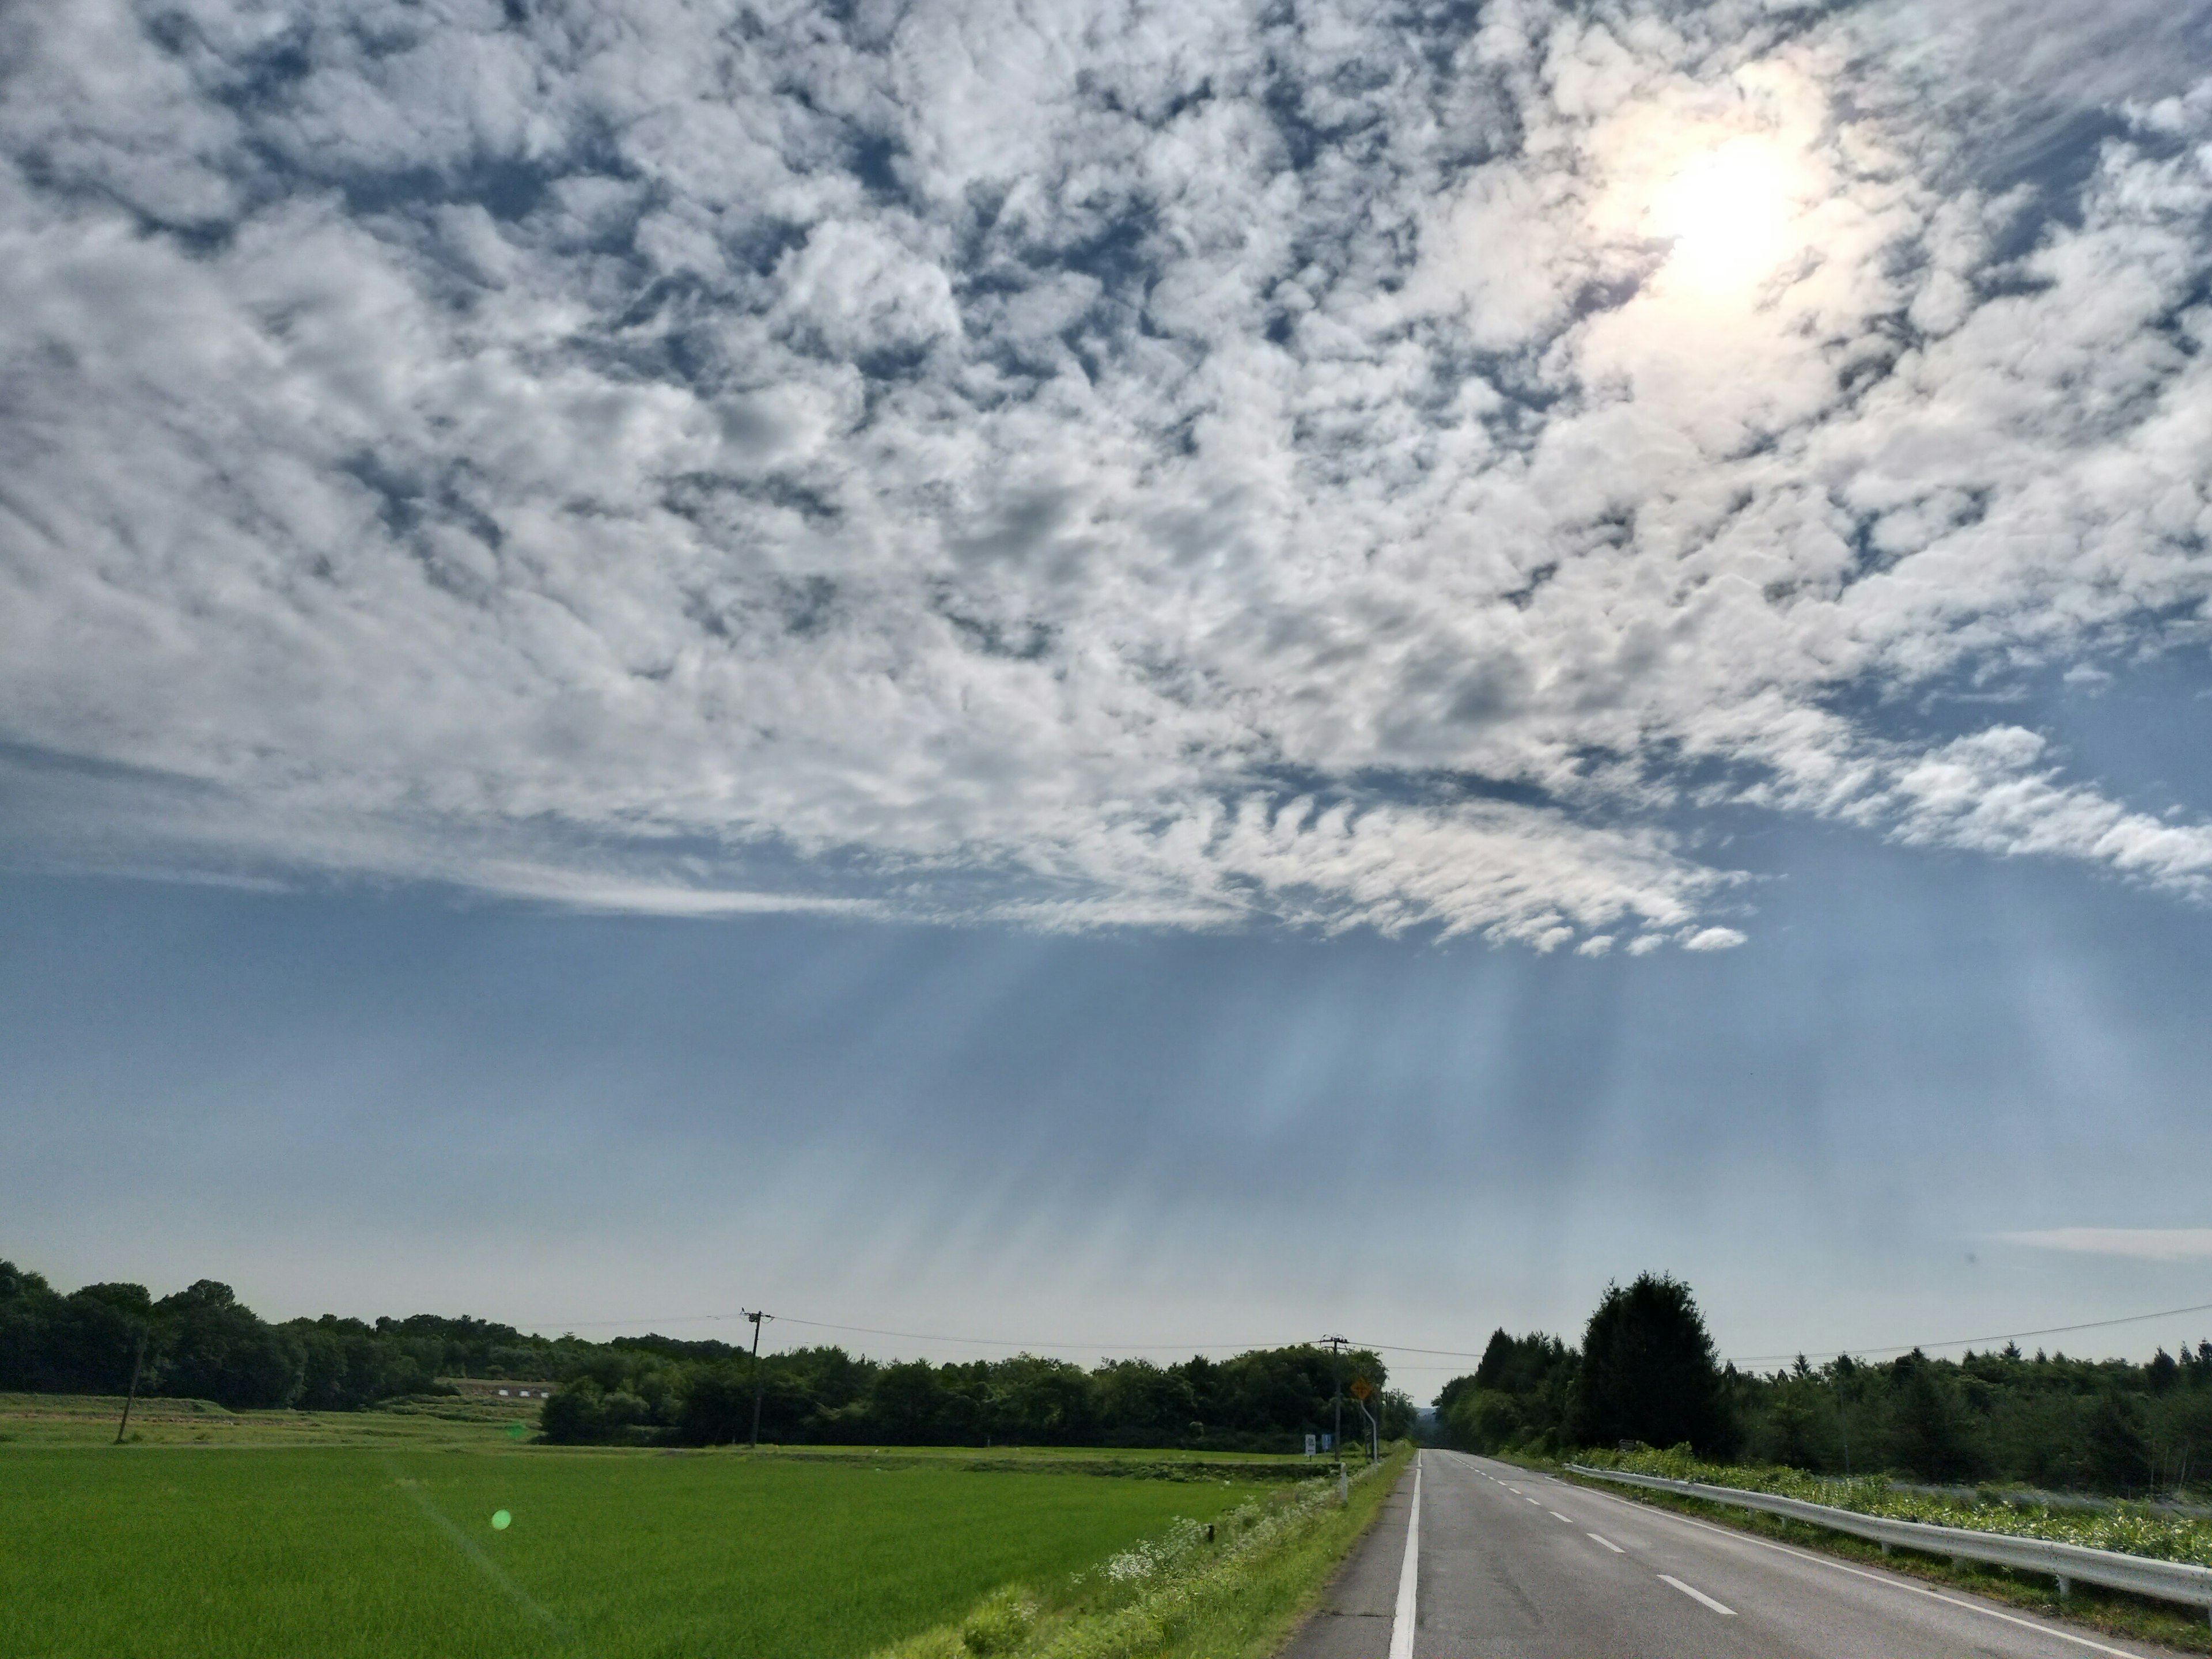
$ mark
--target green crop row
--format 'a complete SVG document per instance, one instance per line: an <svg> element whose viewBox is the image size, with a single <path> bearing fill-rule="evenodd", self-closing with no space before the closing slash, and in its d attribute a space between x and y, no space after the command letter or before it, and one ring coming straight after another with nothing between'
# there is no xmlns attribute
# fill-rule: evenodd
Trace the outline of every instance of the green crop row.
<svg viewBox="0 0 2212 1659"><path fill-rule="evenodd" d="M1847 1477L1818 1475L1788 1468L1708 1463L1680 1446L1669 1451L1589 1452L1580 1459L1592 1467L1768 1492L1872 1516L2061 1542L2160 1559L2212 1566L2212 1523L2123 1502L2100 1514L2012 1500L1995 1492L1966 1502L1899 1489L1883 1476Z"/></svg>

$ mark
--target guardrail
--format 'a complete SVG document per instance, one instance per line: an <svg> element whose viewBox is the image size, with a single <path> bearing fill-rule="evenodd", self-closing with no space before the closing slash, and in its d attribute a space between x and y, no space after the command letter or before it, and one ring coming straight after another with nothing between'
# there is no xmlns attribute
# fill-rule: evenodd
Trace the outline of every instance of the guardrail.
<svg viewBox="0 0 2212 1659"><path fill-rule="evenodd" d="M1955 1563L1972 1561L2051 1576L2064 1596L2075 1580L2205 1609L2212 1615L2212 1568L2044 1540L1876 1516L1773 1494L1570 1464L1565 1468L1581 1476L1757 1510L1867 1539L1887 1548L1900 1547L1949 1558Z"/></svg>

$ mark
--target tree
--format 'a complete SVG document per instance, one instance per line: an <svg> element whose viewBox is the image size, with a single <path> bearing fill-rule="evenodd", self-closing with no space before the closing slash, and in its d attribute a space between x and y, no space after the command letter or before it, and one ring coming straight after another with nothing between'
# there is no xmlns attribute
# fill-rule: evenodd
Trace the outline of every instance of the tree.
<svg viewBox="0 0 2212 1659"><path fill-rule="evenodd" d="M1977 1476L1984 1462L1978 1442L1976 1422L1966 1408L1953 1377L1938 1372L1917 1349L1895 1361L1892 1368L1893 1389L1888 1440L1891 1460L1899 1467L1932 1480L1961 1480Z"/></svg>
<svg viewBox="0 0 2212 1659"><path fill-rule="evenodd" d="M1569 1435L1580 1444L1606 1446L1630 1440L1662 1448L1686 1443L1704 1456L1723 1456L1732 1450L1735 1437L1712 1340L1688 1285L1669 1275L1644 1273L1626 1289L1610 1284L1586 1328L1569 1413Z"/></svg>
<svg viewBox="0 0 2212 1659"><path fill-rule="evenodd" d="M2101 1393L2088 1416L2087 1439L2087 1473L2091 1484L2101 1490L2132 1494L2147 1482L2151 1473L2151 1448L2138 1397L2110 1387Z"/></svg>
<svg viewBox="0 0 2212 1659"><path fill-rule="evenodd" d="M296 1336L271 1328L237 1302L228 1285L203 1279L153 1305L153 1313L164 1364L164 1391L181 1396L206 1398L234 1409L287 1406L296 1397L303 1379L305 1356Z"/></svg>
<svg viewBox="0 0 2212 1659"><path fill-rule="evenodd" d="M878 1437L891 1445L927 1445L937 1442L945 1398L936 1369L924 1360L889 1365L875 1378L871 1422Z"/></svg>

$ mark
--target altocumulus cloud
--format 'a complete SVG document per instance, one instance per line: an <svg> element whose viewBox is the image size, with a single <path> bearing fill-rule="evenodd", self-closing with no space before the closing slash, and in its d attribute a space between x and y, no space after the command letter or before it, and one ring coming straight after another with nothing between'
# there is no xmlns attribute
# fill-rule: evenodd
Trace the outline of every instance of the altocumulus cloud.
<svg viewBox="0 0 2212 1659"><path fill-rule="evenodd" d="M1086 925L1424 927L1601 951L1728 948L1741 886L1677 830L1716 803L1826 817L1924 843L2077 859L2186 896L2212 884L2212 831L2131 809L2018 725L1915 729L1920 692L2198 643L2207 612L2212 88L2067 72L2017 131L2098 102L2102 138L2063 181L2008 183L1969 136L1974 11L1938 37L1903 13L1761 5L935 4L148 3L77 0L0 19L0 709L18 855L172 871L384 872L580 903L684 913L803 907Z"/></svg>

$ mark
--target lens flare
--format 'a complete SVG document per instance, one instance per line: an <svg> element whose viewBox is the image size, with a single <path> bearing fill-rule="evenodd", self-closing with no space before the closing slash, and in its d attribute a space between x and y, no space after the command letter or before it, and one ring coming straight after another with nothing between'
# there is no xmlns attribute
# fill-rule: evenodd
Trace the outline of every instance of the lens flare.
<svg viewBox="0 0 2212 1659"><path fill-rule="evenodd" d="M1704 290L1748 289L1766 277L1790 251L1792 184L1791 169L1772 144L1756 138L1735 138L1690 161L1662 187L1651 208L1651 219L1656 233L1672 241L1668 270L1679 279Z"/></svg>
<svg viewBox="0 0 2212 1659"><path fill-rule="evenodd" d="M491 1517L490 1523L495 1530L506 1530L512 1523L512 1516L508 1510L502 1509L495 1512Z"/></svg>

